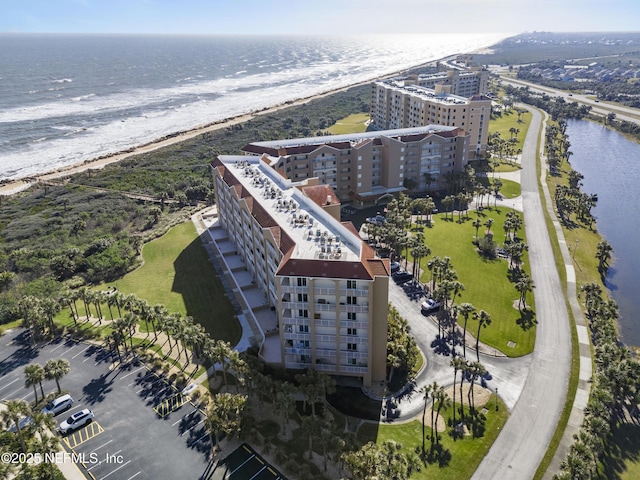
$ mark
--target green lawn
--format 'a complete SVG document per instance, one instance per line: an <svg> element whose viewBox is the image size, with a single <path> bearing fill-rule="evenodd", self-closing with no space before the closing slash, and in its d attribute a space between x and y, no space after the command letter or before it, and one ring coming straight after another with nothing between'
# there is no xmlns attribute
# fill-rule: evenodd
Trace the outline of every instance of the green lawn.
<svg viewBox="0 0 640 480"><path fill-rule="evenodd" d="M510 132L511 127L520 130L516 136L515 150L522 149L531 120L531 113L526 111L520 115L520 122L518 122L518 115L514 109L502 113L503 116L492 118L489 124L489 133L499 132L503 140L508 140L513 136Z"/></svg>
<svg viewBox="0 0 640 480"><path fill-rule="evenodd" d="M473 439L470 435L454 441L447 431L441 433L441 444L449 456L448 464L441 466L436 463L424 465L422 471L415 473L411 476L412 480L420 479L457 480L470 478L482 460L497 437L508 417L508 410L500 400L498 413L495 409L495 396L492 396L486 406L487 410L483 436ZM411 422L397 425L377 424L365 424L359 429L358 438L363 443L371 440L381 443L387 440L394 440L402 445L402 452L411 453L419 452L421 448L422 426L420 421L415 420ZM453 409L442 412L446 421L452 417ZM426 448L429 449L429 442L430 428L426 427Z"/></svg>
<svg viewBox="0 0 640 480"><path fill-rule="evenodd" d="M504 231L502 226L509 208L490 208L480 212L470 212L469 219L459 222L456 214L453 221L444 219L444 214L435 215L435 225L431 228L425 228L425 242L431 250L431 256L422 259L421 266L423 273L420 280L428 283L431 279L430 272L427 268L428 260L434 256L450 257L453 267L457 271L459 279L465 286L465 290L455 302L459 304L465 302L473 304L478 310L483 309L491 315L492 323L481 331L481 341L496 348L509 356L521 356L532 352L535 340L535 315L522 315L513 305L520 295L508 278L508 261L503 259L485 259L478 254L474 244L475 232L472 222L480 213L483 224L489 218L494 218L493 230L495 242L501 245L504 240ZM470 320L467 328L475 335L477 331L477 322ZM528 257L525 252L523 268L529 272ZM482 236L487 227L481 226L478 234ZM533 296L529 294L527 300L528 304L533 304ZM524 232L520 229L519 236L524 238Z"/></svg>
<svg viewBox="0 0 640 480"><path fill-rule="evenodd" d="M371 116L367 113L350 114L349 116L338 121L328 129L329 133L334 134L344 134L365 132L367 128L367 122Z"/></svg>
<svg viewBox="0 0 640 480"><path fill-rule="evenodd" d="M499 179L502 183L502 187L500 193L504 198L508 199L517 197L521 195L521 185L517 182L506 179ZM478 177L478 182L483 185L490 186L492 185L494 180L493 176L489 177ZM495 202L495 198L492 193L491 202Z"/></svg>
<svg viewBox="0 0 640 480"><path fill-rule="evenodd" d="M170 312L179 312L193 317L195 322L202 324L213 338L229 341L233 346L240 338L242 333L233 308L226 296L224 289L212 265L192 223L188 221L173 228L165 235L144 245L142 252L144 263L141 267L109 285L114 285L124 294L134 294L138 297L147 300L151 305L164 304Z"/></svg>

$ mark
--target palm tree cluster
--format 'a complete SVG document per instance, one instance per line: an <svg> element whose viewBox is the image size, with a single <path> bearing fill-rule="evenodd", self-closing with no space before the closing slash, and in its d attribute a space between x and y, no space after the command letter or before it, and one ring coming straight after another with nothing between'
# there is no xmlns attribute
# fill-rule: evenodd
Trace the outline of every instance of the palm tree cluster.
<svg viewBox="0 0 640 480"><path fill-rule="evenodd" d="M510 139L503 139L500 132L489 133L487 145L487 152L493 156L497 156L501 160L508 158L514 158L521 153L521 149L517 148L519 128L511 127L510 132Z"/></svg>
<svg viewBox="0 0 640 480"><path fill-rule="evenodd" d="M0 413L0 426L8 428L15 427L15 434L8 432L0 433L0 453L20 453L38 454L42 457L58 451L60 439L51 433L55 426L55 421L52 416L30 408L26 402L19 400L11 400L6 402L6 409ZM54 462L43 462L35 464L24 462L19 464L10 462L0 462L0 478L33 479L58 479L63 478ZM20 422L24 417L29 417L33 420L26 426L21 427Z"/></svg>
<svg viewBox="0 0 640 480"><path fill-rule="evenodd" d="M599 284L590 283L581 287L584 299L592 341L595 347L595 368L590 395L581 429L574 437L574 442L561 466L561 471L553 478L557 480L592 478L597 475L599 465L610 451L606 446L618 427L629 419L637 419L638 411L637 406L640 401L640 364L629 349L619 342L615 326L618 318L618 307L615 301L604 299L602 289Z"/></svg>
<svg viewBox="0 0 640 480"><path fill-rule="evenodd" d="M54 318L61 308L58 302L51 298L40 298L29 295L25 295L18 301L18 307L23 321L23 325L29 330L31 339L34 345L38 342L55 336L55 329Z"/></svg>
<svg viewBox="0 0 640 480"><path fill-rule="evenodd" d="M44 400L45 396L44 389L42 383L45 380L55 380L58 393L62 393L59 380L70 372L70 363L65 359L51 359L46 362L44 367L37 363L27 365L24 369L26 387L33 387L35 399L33 403L38 404L38 394L36 386L39 386L41 394L41 400Z"/></svg>
<svg viewBox="0 0 640 480"><path fill-rule="evenodd" d="M420 470L420 463L416 456L410 453L406 454L402 452L402 445L394 440L388 440L380 444L370 442L364 445L358 450L344 454L344 461L351 478L355 480L385 479L408 480L413 472Z"/></svg>
<svg viewBox="0 0 640 480"><path fill-rule="evenodd" d="M591 227L594 220L591 211L595 206L599 197L595 194L588 194L581 191L583 175L570 169L568 175L568 185L557 185L554 192L554 197L556 208L561 219L565 222L570 221L571 215L575 215L576 220ZM568 162L572 153L569 149L570 143L566 134L566 122L562 120L556 125L548 125L545 136L545 147L547 155L547 161L552 174L557 174L559 168L564 160Z"/></svg>
<svg viewBox="0 0 640 480"><path fill-rule="evenodd" d="M407 321L398 312L393 305L389 304L388 312L387 355L388 381L390 384L395 372L401 372L405 381L413 370L418 361L420 353Z"/></svg>

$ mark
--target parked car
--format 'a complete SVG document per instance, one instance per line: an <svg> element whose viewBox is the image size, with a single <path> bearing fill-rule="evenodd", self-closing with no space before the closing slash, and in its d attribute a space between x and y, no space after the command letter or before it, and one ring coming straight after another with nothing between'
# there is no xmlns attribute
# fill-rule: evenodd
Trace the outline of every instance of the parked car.
<svg viewBox="0 0 640 480"><path fill-rule="evenodd" d="M395 273L395 272L399 271L399 270L401 266L399 262L392 261L390 264L391 273Z"/></svg>
<svg viewBox="0 0 640 480"><path fill-rule="evenodd" d="M92 421L94 417L93 412L89 409L84 409L72 415L59 425L59 429L60 433L64 435L86 425Z"/></svg>
<svg viewBox="0 0 640 480"><path fill-rule="evenodd" d="M18 423L21 431L25 428L34 423L33 417L29 416L24 416ZM17 429L15 423L11 422L11 426L7 430L12 433L17 433Z"/></svg>
<svg viewBox="0 0 640 480"><path fill-rule="evenodd" d="M441 302L437 301L432 298L430 298L421 304L421 309L423 313L429 313L434 312L440 309L441 305Z"/></svg>
<svg viewBox="0 0 640 480"><path fill-rule="evenodd" d="M42 410L43 413L49 414L54 416L60 413L69 409L73 405L74 399L68 394L66 394L56 398L48 403Z"/></svg>
<svg viewBox="0 0 640 480"><path fill-rule="evenodd" d="M365 218L367 222L377 226L382 226L386 223L386 219L384 216L380 215L375 215L377 216Z"/></svg>
<svg viewBox="0 0 640 480"><path fill-rule="evenodd" d="M400 271L393 274L392 275L393 280L398 284L402 284L407 282L414 278L411 274L407 272Z"/></svg>

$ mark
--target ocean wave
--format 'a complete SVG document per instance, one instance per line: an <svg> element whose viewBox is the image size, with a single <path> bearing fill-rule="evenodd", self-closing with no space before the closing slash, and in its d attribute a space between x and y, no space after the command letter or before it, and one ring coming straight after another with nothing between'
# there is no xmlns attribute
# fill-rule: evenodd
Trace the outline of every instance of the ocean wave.
<svg viewBox="0 0 640 480"><path fill-rule="evenodd" d="M323 54L301 45L298 51L260 52L263 56L251 69L241 73L239 61L222 61L217 68L218 77L205 76L200 73L183 78L182 83L160 86L120 87L122 91L114 91L114 82L109 83L110 92L94 90L91 94L74 91L73 100L68 93L57 100L46 100L38 104L20 105L0 110L0 123L28 128L30 124L49 129L45 139L25 146L16 141L18 147L9 149L0 166L0 178L18 178L75 164L120 151L176 133L246 113L257 112L272 106L369 80L458 52L462 53L493 44L505 36L491 35L446 36L437 35L422 37L418 41L406 36L396 42L386 36L384 43L378 39L324 40L327 52ZM74 79L65 77L50 83L70 83ZM49 135L56 130L61 133Z"/></svg>

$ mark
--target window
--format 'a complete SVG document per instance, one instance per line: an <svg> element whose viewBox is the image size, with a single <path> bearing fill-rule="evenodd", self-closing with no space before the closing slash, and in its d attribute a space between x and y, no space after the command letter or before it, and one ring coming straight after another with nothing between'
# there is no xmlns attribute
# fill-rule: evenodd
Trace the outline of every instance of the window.
<svg viewBox="0 0 640 480"><path fill-rule="evenodd" d="M299 309L298 312L298 317L307 318L308 318L308 310L304 309Z"/></svg>
<svg viewBox="0 0 640 480"><path fill-rule="evenodd" d="M356 281L354 280L347 280L347 289L356 289Z"/></svg>
<svg viewBox="0 0 640 480"><path fill-rule="evenodd" d="M307 285L307 279L305 278L299 278L301 277L297 278L297 286L302 287L306 287Z"/></svg>
<svg viewBox="0 0 640 480"><path fill-rule="evenodd" d="M300 340L298 343L299 347L307 348L311 345L310 344L309 340Z"/></svg>
<svg viewBox="0 0 640 480"><path fill-rule="evenodd" d="M355 358L351 358L350 360L349 358L349 363L352 365L356 365L356 360Z"/></svg>
<svg viewBox="0 0 640 480"><path fill-rule="evenodd" d="M308 302L308 294L300 294L299 292L298 297L298 302Z"/></svg>
<svg viewBox="0 0 640 480"><path fill-rule="evenodd" d="M299 325L299 332L302 333L309 333L309 326L307 325Z"/></svg>
<svg viewBox="0 0 640 480"><path fill-rule="evenodd" d="M347 349L351 351L357 351L357 344L355 343L347 343Z"/></svg>
<svg viewBox="0 0 640 480"><path fill-rule="evenodd" d="M357 303L357 297L353 296L348 296L347 299L347 304L350 305L356 305Z"/></svg>
<svg viewBox="0 0 640 480"><path fill-rule="evenodd" d="M350 335L357 335L357 329L355 328L348 328L347 330L347 334Z"/></svg>
<svg viewBox="0 0 640 480"><path fill-rule="evenodd" d="M356 321L356 313L354 312L348 312L347 315L347 319L352 321Z"/></svg>

